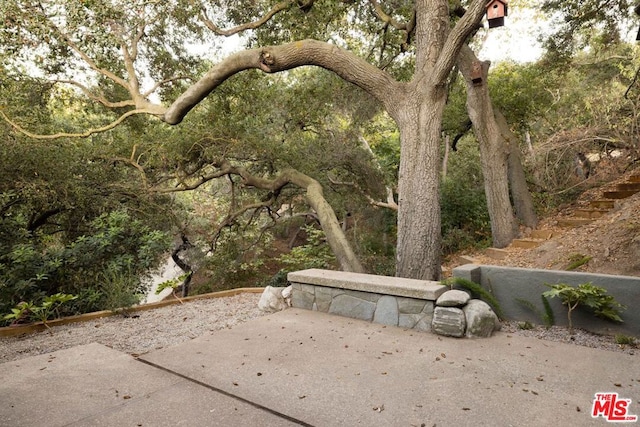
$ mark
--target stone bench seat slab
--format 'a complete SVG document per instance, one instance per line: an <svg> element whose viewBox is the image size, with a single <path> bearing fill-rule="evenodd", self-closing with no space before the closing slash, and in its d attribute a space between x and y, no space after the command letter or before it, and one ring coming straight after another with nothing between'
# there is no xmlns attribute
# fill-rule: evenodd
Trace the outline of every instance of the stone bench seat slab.
<svg viewBox="0 0 640 427"><path fill-rule="evenodd" d="M373 293L385 295L390 295L434 301L449 288L435 281L420 280L395 277L318 269L308 269L304 270L288 273L288 282L297 283Z"/></svg>

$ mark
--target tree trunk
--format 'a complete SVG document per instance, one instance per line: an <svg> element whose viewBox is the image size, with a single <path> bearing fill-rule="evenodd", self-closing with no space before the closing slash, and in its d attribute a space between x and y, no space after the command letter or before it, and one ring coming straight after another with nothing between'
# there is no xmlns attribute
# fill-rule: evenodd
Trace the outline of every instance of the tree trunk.
<svg viewBox="0 0 640 427"><path fill-rule="evenodd" d="M517 138L511 131L505 117L499 110L495 110L494 112L498 125L509 144L508 165L508 175L511 195L516 217L522 224L528 227L536 228L538 221L537 215L535 211L533 199L527 185L524 169L522 165L521 154Z"/></svg>
<svg viewBox="0 0 640 427"><path fill-rule="evenodd" d="M448 134L445 138L444 145L444 154L442 162L441 173L442 180L446 179L448 167L448 162L450 150L450 137Z"/></svg>
<svg viewBox="0 0 640 427"><path fill-rule="evenodd" d="M444 0L416 0L414 9L415 16L406 29L415 41L415 72L411 81L407 83L395 80L392 75L350 52L333 44L312 40L302 40L278 46L263 47L236 53L214 66L197 82L191 86L167 108L161 118L168 124L178 124L190 110L233 74L250 69L259 69L266 73L274 73L308 65L315 65L334 72L344 80L358 86L380 101L399 126L401 138L401 157L400 161L397 257L397 276L421 279L438 279L440 275L441 230L439 194L439 155L441 124L448 77L456 62L460 49L478 27L486 11L486 0L470 0L465 11L452 27L450 19L449 2Z"/></svg>
<svg viewBox="0 0 640 427"><path fill-rule="evenodd" d="M328 243L337 259L342 270L351 272L364 273L365 269L361 264L353 251L350 244L343 231L333 209L324 197L322 187L320 183L305 175L303 179L294 179L292 182L306 189L306 199L309 204L316 212Z"/></svg>
<svg viewBox="0 0 640 427"><path fill-rule="evenodd" d="M397 120L401 136L401 150L398 191L398 225L396 271L396 276L439 281L441 273L441 227L439 194L440 168L440 158L439 154L441 121L446 97L444 86L434 88L422 96L417 96L414 105L405 105Z"/></svg>
<svg viewBox="0 0 640 427"><path fill-rule="evenodd" d="M517 226L509 195L508 165L509 145L505 139L497 122L488 90L487 82L489 63L485 62L481 63L481 82L474 82L472 78L472 66L479 63L475 55L468 46L464 46L459 57L459 67L465 78L467 89L467 110L479 143L486 198L491 222L493 246L500 248L505 247L516 237Z"/></svg>

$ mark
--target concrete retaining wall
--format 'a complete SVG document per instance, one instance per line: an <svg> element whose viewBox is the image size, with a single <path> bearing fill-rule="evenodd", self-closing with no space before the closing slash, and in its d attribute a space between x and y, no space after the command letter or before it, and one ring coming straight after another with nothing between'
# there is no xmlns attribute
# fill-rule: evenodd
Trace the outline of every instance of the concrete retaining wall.
<svg viewBox="0 0 640 427"><path fill-rule="evenodd" d="M448 288L436 282L317 269L310 269L287 274L293 287L292 306L294 307L330 313L347 317L370 321L381 324L425 331L430 331L434 309L434 301Z"/></svg>
<svg viewBox="0 0 640 427"><path fill-rule="evenodd" d="M585 309L578 309L572 314L573 326L597 333L618 333L640 337L640 277L619 276L576 272L506 267L486 265L467 264L453 269L453 276L467 279L480 284L497 298L506 318L510 320L527 321L537 324L542 324L542 318L517 300L519 299L529 301L539 309L540 313L544 313L541 297L542 293L550 289L545 284L565 283L573 286L588 282L603 288L619 302L628 308L620 313L624 322L620 324L600 319ZM548 299L554 313L556 325L567 326L567 311L558 298Z"/></svg>

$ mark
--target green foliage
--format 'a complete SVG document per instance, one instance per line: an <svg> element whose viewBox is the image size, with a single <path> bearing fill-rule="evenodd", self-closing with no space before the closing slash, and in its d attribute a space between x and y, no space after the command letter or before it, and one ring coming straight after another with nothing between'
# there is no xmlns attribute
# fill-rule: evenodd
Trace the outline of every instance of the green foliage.
<svg viewBox="0 0 640 427"><path fill-rule="evenodd" d="M623 334L616 334L614 338L615 342L620 345L628 345L634 347L636 346L636 338L632 336L628 336Z"/></svg>
<svg viewBox="0 0 640 427"><path fill-rule="evenodd" d="M260 283L260 287L265 287L269 286L276 287L285 287L288 285L287 274L288 274L287 270L279 270L276 274L264 280Z"/></svg>
<svg viewBox="0 0 640 427"><path fill-rule="evenodd" d="M114 267L107 267L107 270L100 274L101 278L100 283L101 304L103 309L110 310L115 312L121 309L125 309L139 303L144 296L145 287L140 286L140 279L134 275L127 269L123 271L116 270Z"/></svg>
<svg viewBox="0 0 640 427"><path fill-rule="evenodd" d="M571 271L576 269L583 265L587 264L592 258L593 257L577 253L576 254L572 254L569 258L570 263L566 268L567 271Z"/></svg>
<svg viewBox="0 0 640 427"><path fill-rule="evenodd" d="M555 317L552 309L547 298L543 294L541 297L543 308L543 312L534 304L530 301L520 298L516 298L516 301L537 315L542 321L545 327L549 328L555 324Z"/></svg>
<svg viewBox="0 0 640 427"><path fill-rule="evenodd" d="M523 322L518 322L517 327L522 330L530 330L535 328L535 326L529 322L527 321Z"/></svg>
<svg viewBox="0 0 640 427"><path fill-rule="evenodd" d="M169 288L175 291L176 288L182 284L182 282L192 273L186 273L177 277L163 282L158 285L154 294L158 295L164 290Z"/></svg>
<svg viewBox="0 0 640 427"><path fill-rule="evenodd" d="M478 149L466 141L461 141L459 151L450 155L449 172L441 186L441 214L443 242L443 254L450 254L466 248L476 248L488 246L491 239L491 231L482 175L479 164L479 156Z"/></svg>
<svg viewBox="0 0 640 427"><path fill-rule="evenodd" d="M141 281L161 260L169 245L168 234L152 229L122 210L100 216L89 224L85 234L66 244L62 241L34 239L27 235L20 241L11 242L3 239L4 249L0 257L0 312L14 306L20 301L37 301L58 293L71 293L79 297L66 307L64 314L72 314L103 309L111 309L118 305L130 305L136 302L145 291ZM4 220L19 229L20 221L5 216Z"/></svg>
<svg viewBox="0 0 640 427"><path fill-rule="evenodd" d="M44 297L38 305L33 302L21 302L11 309L11 313L4 315L2 320L10 321L14 324L19 323L26 323L39 321L47 325L47 321L60 316L60 310L61 306L79 297L75 295L60 293Z"/></svg>
<svg viewBox="0 0 640 427"><path fill-rule="evenodd" d="M303 245L295 247L288 253L280 255L279 260L286 266L285 270L292 271L314 268L328 269L335 265L336 261L329 247L326 242L324 233L321 229L317 229L310 225L308 225L303 228L307 236L307 242Z"/></svg>
<svg viewBox="0 0 640 427"><path fill-rule="evenodd" d="M509 62L502 62L491 68L491 72L488 80L492 99L495 105L505 116L510 124L520 131L528 130L548 108L553 101L552 94L548 89L549 85L553 83L548 73L537 64L517 64Z"/></svg>
<svg viewBox="0 0 640 427"><path fill-rule="evenodd" d="M544 284L552 289L545 292L542 295L551 299L557 297L561 299L563 305L567 306L569 327L570 331L574 330L571 316L573 311L579 306L584 306L589 309L598 317L617 322L622 322L619 310L626 308L616 301L613 296L607 295L607 291L603 288L595 286L590 283L584 283L574 287L567 284L560 283L554 285Z"/></svg>
<svg viewBox="0 0 640 427"><path fill-rule="evenodd" d="M541 295L541 300L543 305L544 311L543 320L544 324L548 327L553 326L555 323L555 316L548 299L545 295Z"/></svg>
<svg viewBox="0 0 640 427"><path fill-rule="evenodd" d="M461 288L469 291L474 298L478 298L490 305L499 319L504 319L504 314L499 303L492 293L488 291L479 284L463 278L457 277L452 277L441 282L442 284L451 288L452 289L457 288Z"/></svg>

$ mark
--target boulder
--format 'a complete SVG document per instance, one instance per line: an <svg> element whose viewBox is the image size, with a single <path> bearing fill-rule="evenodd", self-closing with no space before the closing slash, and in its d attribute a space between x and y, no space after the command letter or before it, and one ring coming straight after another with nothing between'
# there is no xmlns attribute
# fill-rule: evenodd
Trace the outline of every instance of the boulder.
<svg viewBox="0 0 640 427"><path fill-rule="evenodd" d="M462 309L451 307L436 307L433 314L432 327L432 332L440 335L456 337L462 337L465 335L466 323L465 315Z"/></svg>
<svg viewBox="0 0 640 427"><path fill-rule="evenodd" d="M268 312L275 312L284 310L291 305L291 297L292 291L290 286L286 288L267 286L263 292L258 303L258 308L263 311Z"/></svg>
<svg viewBox="0 0 640 427"><path fill-rule="evenodd" d="M483 301L475 299L472 299L463 309L466 322L466 331L465 336L468 338L483 338L490 337L494 331L500 329L500 323L497 316L489 305Z"/></svg>
<svg viewBox="0 0 640 427"><path fill-rule="evenodd" d="M443 307L461 307L465 305L471 299L470 295L466 291L458 290L450 290L443 293L436 301L436 306Z"/></svg>

